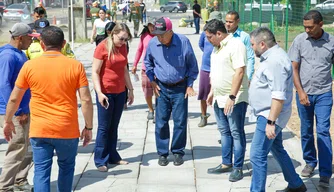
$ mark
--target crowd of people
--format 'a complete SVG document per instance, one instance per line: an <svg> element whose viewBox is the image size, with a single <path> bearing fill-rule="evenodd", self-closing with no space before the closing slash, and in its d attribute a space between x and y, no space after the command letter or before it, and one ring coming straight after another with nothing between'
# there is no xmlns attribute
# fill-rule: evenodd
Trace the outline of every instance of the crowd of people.
<svg viewBox="0 0 334 192"><path fill-rule="evenodd" d="M332 149L330 133L330 116L333 103L331 69L334 59L334 38L322 29L323 19L320 12L312 10L305 14L303 21L305 32L296 37L287 54L277 43L274 35L268 28L260 27L248 34L239 28L239 14L235 11L229 11L224 18L221 12L213 11L205 25L199 39L198 45L203 52L200 70L192 45L186 36L174 32L171 20L165 16L155 20L147 20L142 31L139 35L140 39L132 69L128 65L129 40L137 36L138 28L133 37L126 23L108 20L105 9L99 9L98 16L93 23L91 42L96 42L92 65L92 77L96 98L98 123L94 152L94 163L99 172L108 172L108 164L126 165L129 163L121 157L117 150L118 127L125 105L131 105L134 101L133 87L129 73L137 74L139 60L143 57L141 69L142 88L148 108L148 120L154 119L156 148L159 157L158 164L163 167L169 164L168 157L170 153L174 156L173 165L182 166L187 136L188 98L198 94L192 86L200 73L198 96L201 108L201 120L197 127L206 127L208 116L207 106L213 106L218 130L221 136L222 161L216 166L207 170L208 174L219 174L229 172L229 181L236 182L243 179L243 169L246 147L246 138L244 129L247 107L257 117L255 130L250 151L250 160L253 169L250 192L265 192L267 172L267 159L270 151L282 168L283 176L288 185L283 191L307 191L305 184L296 172L291 160L283 145L282 133L291 115L293 92L293 84L296 89L296 99L299 116L301 120L301 144L306 165L301 173L301 177L310 177L319 163L319 186L329 188L332 174ZM38 6L34 11L34 24L16 23L10 31L11 38L8 44L0 47L0 70L2 74L0 81L0 127L8 144L0 179L0 191L25 190L39 192L50 192L50 179L52 160L55 150L59 169L57 191L71 192L79 138L83 139L83 147L87 146L92 140L93 118L93 106L85 70L82 64L75 59L73 52L64 38L64 33L60 28L50 25L45 18L45 10ZM85 126L80 133L78 121L78 104L76 92L79 96ZM34 162L34 187L28 183L26 175ZM171 115L174 123L172 141L170 141L170 133L169 120ZM314 116L316 123L318 157L314 139ZM254 71L255 56L260 58L259 67ZM200 16L200 12L194 10L194 15ZM155 108L152 104L155 95ZM32 152L27 150L31 144Z"/></svg>

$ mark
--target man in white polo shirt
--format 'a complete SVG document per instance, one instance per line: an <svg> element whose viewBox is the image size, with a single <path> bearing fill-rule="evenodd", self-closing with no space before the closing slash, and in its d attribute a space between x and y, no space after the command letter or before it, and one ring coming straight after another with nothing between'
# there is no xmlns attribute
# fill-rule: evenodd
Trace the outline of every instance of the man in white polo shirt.
<svg viewBox="0 0 334 192"><path fill-rule="evenodd" d="M211 55L211 71L210 75L211 81L211 89L207 101L208 105L214 104L214 108L218 129L221 135L222 155L222 163L216 167L208 169L208 173L213 174L217 174L232 171L229 177L230 182L234 182L243 179L243 172L242 170L244 162L246 143L244 128L245 115L247 110L248 90L248 80L246 72L246 62L247 64L246 47L239 39L233 38L233 34L228 34L223 22L215 19L207 23L204 28L207 39L215 46ZM234 163L232 163L232 157L234 153Z"/></svg>

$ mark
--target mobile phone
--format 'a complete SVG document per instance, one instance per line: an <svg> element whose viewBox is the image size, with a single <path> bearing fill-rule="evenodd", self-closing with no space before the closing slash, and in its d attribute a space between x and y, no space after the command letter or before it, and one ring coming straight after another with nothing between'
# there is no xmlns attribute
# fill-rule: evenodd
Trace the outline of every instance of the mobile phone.
<svg viewBox="0 0 334 192"><path fill-rule="evenodd" d="M105 109L108 109L109 105L109 103L107 99L104 99L103 104Z"/></svg>

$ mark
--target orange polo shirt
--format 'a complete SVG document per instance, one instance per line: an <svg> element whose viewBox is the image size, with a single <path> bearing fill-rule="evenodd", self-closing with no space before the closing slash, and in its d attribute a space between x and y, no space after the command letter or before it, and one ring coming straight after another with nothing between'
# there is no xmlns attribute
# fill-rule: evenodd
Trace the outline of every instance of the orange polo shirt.
<svg viewBox="0 0 334 192"><path fill-rule="evenodd" d="M101 67L100 74L100 79L101 89L102 93L120 93L125 91L125 85L124 68L127 64L128 62L127 57L127 53L126 44L125 44L121 47L115 49L117 50L113 57L112 53L111 52L109 60L108 58L108 51L106 47L106 40L104 40L97 46L95 51L94 54L94 58L101 60L103 60L103 63Z"/></svg>
<svg viewBox="0 0 334 192"><path fill-rule="evenodd" d="M76 93L79 88L88 86L85 70L83 66L79 61L66 57L59 52L51 51L46 51L42 56L32 60L27 61L22 68L19 74L15 84L19 88L27 89L30 88L32 97L30 103L31 119L29 136L33 138L35 137L42 138L61 138L65 139L78 138L80 134L78 122L78 110Z"/></svg>

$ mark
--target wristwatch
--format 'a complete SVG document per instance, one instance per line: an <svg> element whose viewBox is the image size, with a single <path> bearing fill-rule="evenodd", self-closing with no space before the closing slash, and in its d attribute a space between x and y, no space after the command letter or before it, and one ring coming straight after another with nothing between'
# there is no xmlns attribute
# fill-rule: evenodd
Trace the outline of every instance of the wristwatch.
<svg viewBox="0 0 334 192"><path fill-rule="evenodd" d="M268 119L267 122L268 125L275 125L275 121L272 121Z"/></svg>
<svg viewBox="0 0 334 192"><path fill-rule="evenodd" d="M236 98L237 97L233 95L229 95L229 97L233 102Z"/></svg>
<svg viewBox="0 0 334 192"><path fill-rule="evenodd" d="M92 128L85 127L85 129L90 131L90 130L94 129Z"/></svg>

